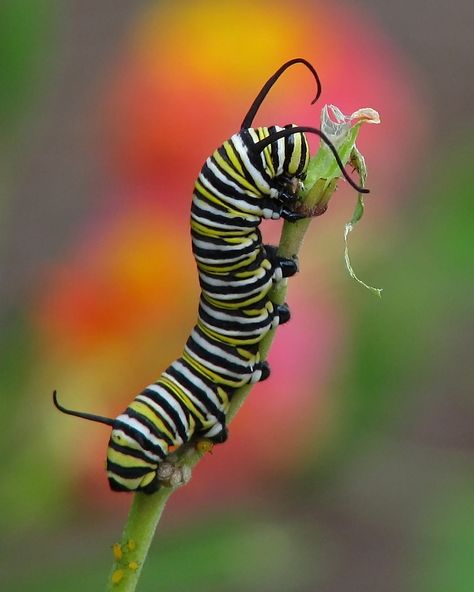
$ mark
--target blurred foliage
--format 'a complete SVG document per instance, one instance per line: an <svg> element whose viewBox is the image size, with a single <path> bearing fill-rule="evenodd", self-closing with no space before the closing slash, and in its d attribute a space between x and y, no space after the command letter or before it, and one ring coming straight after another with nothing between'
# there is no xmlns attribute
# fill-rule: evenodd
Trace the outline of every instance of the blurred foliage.
<svg viewBox="0 0 474 592"><path fill-rule="evenodd" d="M28 419L30 408L21 395L27 390L31 376L34 371L34 361L38 356L34 332L21 311L10 310L9 316L3 321L0 342L0 357L2 369L0 373L0 412L2 416L11 418L2 426L2 441L5 446L15 450L15 454L4 455L2 466L2 485L9 483L9 487L2 487L2 501L9 507L9 512L2 515L1 519L2 527L12 531L20 529L26 524L32 525L30 512L33 508L33 516L38 514L35 509L38 502L37 493L41 500L42 482L50 489L53 487L49 473L42 468L40 462L42 454L35 443L37 431L31 429ZM35 495L31 496L31 485L35 482ZM35 420L37 430L39 418L37 413ZM47 495L47 501L51 501L51 495ZM43 512L42 523L46 517Z"/></svg>
<svg viewBox="0 0 474 592"><path fill-rule="evenodd" d="M368 256L377 263L358 270L361 277L380 278L384 288L381 302L363 290L350 285L346 292L346 309L352 311L349 344L350 355L346 356L341 378L335 387L338 395L336 417L337 429L318 461L317 482L321 480L321 471L338 472L340 462L349 461L358 448L369 446L399 417L407 412L411 404L407 397L412 395L418 383L427 379L430 371L437 363L436 358L446 332L459 330L472 305L474 282L474 252L472 240L472 188L474 184L474 174L471 164L474 146L461 143L456 149L441 157L433 168L435 172L418 195L400 198L402 211L394 223L393 236L375 238L379 243L373 246L374 254ZM359 262L368 255L357 256Z"/></svg>
<svg viewBox="0 0 474 592"><path fill-rule="evenodd" d="M218 591L239 589L278 590L297 590L306 583L308 576L307 564L310 559L314 566L314 558L309 558L303 550L305 542L298 530L284 520L280 525L248 511L230 516L215 515L205 521L199 520L183 529L173 532L169 532L152 546L139 587L141 592L153 592L158 589L185 592L192 590ZM32 559L31 570L18 574L8 582L8 592L22 592L31 588L37 592L66 590L70 592L79 592L102 589L104 578L104 559L102 551L96 556L87 553L87 549L79 545L74 549L68 546L68 557L77 557L68 565L61 564L61 569L57 569L54 563L36 572L35 565L41 556ZM317 563L322 559L319 552ZM50 547L57 548L55 542ZM109 557L113 556L110 548Z"/></svg>
<svg viewBox="0 0 474 592"><path fill-rule="evenodd" d="M0 399L0 412L3 417L16 402L18 398L17 393L23 391L32 370L32 363L36 353L32 327L26 320L23 313L19 311L12 312L2 324L2 330L0 340L0 358L2 362L2 370L0 374L0 391L2 395Z"/></svg>
<svg viewBox="0 0 474 592"><path fill-rule="evenodd" d="M442 592L453 589L457 592L471 592L474 588L474 571L472 561L474 553L474 480L470 474L455 482L447 483L428 498L418 526L417 538L416 567L410 580L412 590L419 592Z"/></svg>
<svg viewBox="0 0 474 592"><path fill-rule="evenodd" d="M56 13L56 2L49 0L2 0L0 7L0 118L3 139L13 131L15 125L20 117L24 116L25 110L32 101L36 99L40 85L40 77L44 75L45 58L52 48L52 35Z"/></svg>

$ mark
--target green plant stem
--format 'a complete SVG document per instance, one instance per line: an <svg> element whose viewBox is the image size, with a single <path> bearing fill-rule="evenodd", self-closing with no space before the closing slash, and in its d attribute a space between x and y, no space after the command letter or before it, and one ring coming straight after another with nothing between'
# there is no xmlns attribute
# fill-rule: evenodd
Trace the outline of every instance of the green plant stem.
<svg viewBox="0 0 474 592"><path fill-rule="evenodd" d="M121 540L120 547L121 557L116 557L108 581L107 590L133 591L136 587L141 571L156 529L167 500L174 490L170 488L162 488L153 496L139 492L135 494Z"/></svg>

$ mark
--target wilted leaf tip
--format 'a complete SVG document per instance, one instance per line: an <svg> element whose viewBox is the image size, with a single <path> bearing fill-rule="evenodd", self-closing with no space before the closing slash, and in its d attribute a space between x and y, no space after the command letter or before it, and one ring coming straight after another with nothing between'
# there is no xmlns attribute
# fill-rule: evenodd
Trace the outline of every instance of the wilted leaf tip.
<svg viewBox="0 0 474 592"><path fill-rule="evenodd" d="M376 124L380 123L380 116L378 112L371 108L363 108L359 109L350 115L346 115L335 105L330 104L323 107L321 115L321 129L336 146L343 142L346 138L351 128L362 123L367 123Z"/></svg>

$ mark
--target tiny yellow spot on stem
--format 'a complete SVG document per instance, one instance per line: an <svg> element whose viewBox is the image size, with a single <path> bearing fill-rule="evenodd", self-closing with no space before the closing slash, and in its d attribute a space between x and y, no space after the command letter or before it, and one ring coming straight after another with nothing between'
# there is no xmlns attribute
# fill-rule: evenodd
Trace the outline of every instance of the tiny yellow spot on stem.
<svg viewBox="0 0 474 592"><path fill-rule="evenodd" d="M128 565L129 569L133 571L136 571L139 567L139 563L136 561L131 561Z"/></svg>
<svg viewBox="0 0 474 592"><path fill-rule="evenodd" d="M131 539L127 542L128 551L132 551L136 549L136 544L135 540Z"/></svg>
<svg viewBox="0 0 474 592"><path fill-rule="evenodd" d="M112 547L113 554L114 558L118 561L121 560L123 555L122 551L122 547L120 543L115 543Z"/></svg>
<svg viewBox="0 0 474 592"><path fill-rule="evenodd" d="M203 454L207 453L211 453L214 446L214 444L211 440L207 439L199 439L195 444L195 448L198 453Z"/></svg>
<svg viewBox="0 0 474 592"><path fill-rule="evenodd" d="M124 570L120 569L116 569L112 574L111 579L113 584L115 585L117 584L123 579L124 575Z"/></svg>

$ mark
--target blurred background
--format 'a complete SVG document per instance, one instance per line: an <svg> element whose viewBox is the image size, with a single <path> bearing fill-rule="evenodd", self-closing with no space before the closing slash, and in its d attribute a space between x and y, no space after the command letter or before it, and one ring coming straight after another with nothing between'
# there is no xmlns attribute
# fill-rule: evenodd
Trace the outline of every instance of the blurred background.
<svg viewBox="0 0 474 592"><path fill-rule="evenodd" d="M271 353L272 379L256 387L232 426L230 441L202 461L189 485L171 498L143 574L140 590L202 591L472 591L474 587L474 404L472 396L473 300L472 196L474 184L472 2L346 2L199 0L192 2L3 0L0 7L0 388L2 463L0 482L0 589L5 592L102 590L112 561L111 544L119 539L132 497L109 492L104 474L107 428L60 415L50 403L54 387L66 406L114 417L179 354L196 315L198 288L190 247L188 217L194 179L207 155L234 132L264 80L287 59L301 55L315 64L324 85L321 100L312 107L313 80L301 66L289 71L271 93L255 123L318 125L321 106L331 102L347 113L369 106L381 112L382 125L362 127L358 144L369 166L367 212L350 238L352 262L359 277L385 291L380 301L349 278L343 263L343 227L352 216L356 195L342 184L325 215L313 221L300 258L301 272L291 283L288 300L293 314L291 323L281 328ZM278 223L265 227L265 236L278 240Z"/></svg>

